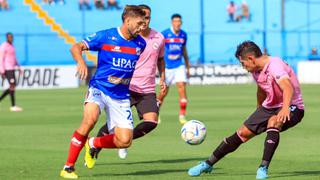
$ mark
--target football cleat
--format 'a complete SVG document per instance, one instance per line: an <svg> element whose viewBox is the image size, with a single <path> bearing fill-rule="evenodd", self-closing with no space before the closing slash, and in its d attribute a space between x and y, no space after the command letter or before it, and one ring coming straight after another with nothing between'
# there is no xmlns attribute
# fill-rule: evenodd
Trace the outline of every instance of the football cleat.
<svg viewBox="0 0 320 180"><path fill-rule="evenodd" d="M78 179L78 176L75 172L75 170L73 166L69 166L71 167L65 167L62 171L61 169L60 176L67 179Z"/></svg>
<svg viewBox="0 0 320 180"><path fill-rule="evenodd" d="M181 125L184 125L187 121L185 117L186 116L180 115L179 117L179 121Z"/></svg>
<svg viewBox="0 0 320 180"><path fill-rule="evenodd" d="M10 111L13 112L20 112L24 110L20 107L18 106L12 106L11 108L10 106Z"/></svg>
<svg viewBox="0 0 320 180"><path fill-rule="evenodd" d="M90 148L88 139L87 142L85 144L85 159L84 157L85 162L85 166L90 169L94 167L97 157L97 152L95 148Z"/></svg>
<svg viewBox="0 0 320 180"><path fill-rule="evenodd" d="M211 173L211 172L213 169L213 167L207 164L207 163L203 161L201 162L197 165L189 169L188 172L189 176L200 176L202 172L203 173Z"/></svg>
<svg viewBox="0 0 320 180"><path fill-rule="evenodd" d="M118 155L120 159L125 159L127 157L128 151L125 147L124 149L119 149L118 151Z"/></svg>
<svg viewBox="0 0 320 180"><path fill-rule="evenodd" d="M257 172L256 179L264 179L268 178L268 168L266 166L262 166L258 168Z"/></svg>

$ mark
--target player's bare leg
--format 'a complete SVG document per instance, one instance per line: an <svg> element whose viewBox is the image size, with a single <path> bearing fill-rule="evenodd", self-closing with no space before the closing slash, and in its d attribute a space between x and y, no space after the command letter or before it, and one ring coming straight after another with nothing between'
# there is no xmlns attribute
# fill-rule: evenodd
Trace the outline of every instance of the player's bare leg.
<svg viewBox="0 0 320 180"><path fill-rule="evenodd" d="M164 91L160 91L157 97L157 100L159 104L159 109L163 103L165 98L167 95L169 91L169 86L167 86L167 90L163 92Z"/></svg>
<svg viewBox="0 0 320 180"><path fill-rule="evenodd" d="M210 158L208 160L201 162L198 165L193 167L189 169L188 174L191 176L198 176L202 173L210 173L213 168L211 167L226 155L230 153L235 151L242 143L246 142L255 136L245 125L243 125L237 130L238 131L229 137L224 139L220 144L214 151Z"/></svg>
<svg viewBox="0 0 320 180"><path fill-rule="evenodd" d="M157 113L153 112L151 112L143 114L143 118L144 120L134 128L133 133L133 139L136 139L141 137L147 134L157 127L158 120L158 116ZM100 129L97 136L100 137L109 134L108 129L105 125L100 128ZM126 148L121 148L120 150L119 148L118 154L121 159L125 159L128 153ZM97 158L99 153L101 150L101 148L95 148L92 156L94 156L94 158Z"/></svg>
<svg viewBox="0 0 320 180"><path fill-rule="evenodd" d="M75 179L79 176L75 174L75 170L74 166L80 152L85 144L86 141L89 133L92 129L97 121L100 113L100 110L98 105L94 103L86 103L84 107L83 119L81 123L79 128L75 131L72 137L70 145L68 157L64 167L60 174L61 177Z"/></svg>
<svg viewBox="0 0 320 180"><path fill-rule="evenodd" d="M185 124L187 121L185 116L186 116L187 101L186 88L186 83L184 82L177 82L176 84L178 89L179 97L180 110L179 115L179 120L181 124Z"/></svg>
<svg viewBox="0 0 320 180"><path fill-rule="evenodd" d="M131 144L132 143L133 131L132 129L115 127L114 130L114 134L107 134L110 132L100 132L98 133L102 136L94 137L90 138L87 143L86 146L85 165L90 169L94 167L96 159L97 159L98 155L102 148L120 148L118 149L128 148ZM106 126L104 126L99 130L107 130Z"/></svg>
<svg viewBox="0 0 320 180"><path fill-rule="evenodd" d="M158 117L157 113L153 112L151 112L143 114L143 122L142 122L135 127L133 133L133 139L136 139L142 137L150 132L157 127L158 121ZM127 149L119 149L118 154L121 159L125 159L127 155L128 152Z"/></svg>
<svg viewBox="0 0 320 180"><path fill-rule="evenodd" d="M167 95L169 91L169 87L168 85L165 91L160 91L157 97L157 101L159 109L159 113L160 111L160 107L161 107L163 103L165 98ZM160 115L158 115L158 124L160 124L161 120Z"/></svg>
<svg viewBox="0 0 320 180"><path fill-rule="evenodd" d="M280 139L280 131L283 124L282 122L278 122L277 120L277 116L272 116L268 121L267 131L266 132L267 134L264 145L264 151L262 161L257 171L256 179L264 179L268 178L268 168L274 154L274 153L278 146Z"/></svg>

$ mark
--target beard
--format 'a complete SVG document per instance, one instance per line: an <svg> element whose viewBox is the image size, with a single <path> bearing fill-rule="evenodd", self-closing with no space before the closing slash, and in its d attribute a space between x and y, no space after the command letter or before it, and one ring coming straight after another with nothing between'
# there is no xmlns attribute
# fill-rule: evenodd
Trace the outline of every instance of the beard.
<svg viewBox="0 0 320 180"><path fill-rule="evenodd" d="M138 35L138 33L133 32L129 30L128 31L128 32L131 38L136 38Z"/></svg>

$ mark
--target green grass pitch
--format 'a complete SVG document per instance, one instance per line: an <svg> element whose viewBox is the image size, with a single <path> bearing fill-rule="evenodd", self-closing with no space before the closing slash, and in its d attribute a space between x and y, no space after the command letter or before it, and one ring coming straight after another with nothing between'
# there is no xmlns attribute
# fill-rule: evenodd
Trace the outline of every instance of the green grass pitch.
<svg viewBox="0 0 320 180"><path fill-rule="evenodd" d="M188 86L189 105L187 119L196 119L204 122L207 128L207 137L203 144L196 146L191 146L184 143L180 137L180 130L181 126L178 121L178 98L176 89L172 87L161 111L161 124L150 134L134 141L126 160L119 160L116 150L104 150L101 154L94 169L86 169L83 164L84 150L80 154L76 166L76 170L81 179L199 179L188 177L187 172L188 168L207 158L224 137L231 135L254 110L256 105L255 95L256 89L255 85L217 85L213 86ZM24 112L18 113L9 112L9 97L0 103L0 180L27 179L59 179L59 173L66 159L71 135L80 123L83 109L82 104L86 89L85 87L77 89L49 90L17 90L17 103L24 108ZM269 169L270 179L281 180L285 179L296 180L320 179L320 130L320 85L303 85L302 89L306 107L306 112L303 121L295 127L281 134L280 144ZM261 160L265 135L264 133L243 145L235 152L227 156L215 166L214 173L201 175L200 179L238 180L255 179L256 170ZM91 135L95 135L97 131L105 121L104 112ZM135 114L135 124L139 123Z"/></svg>

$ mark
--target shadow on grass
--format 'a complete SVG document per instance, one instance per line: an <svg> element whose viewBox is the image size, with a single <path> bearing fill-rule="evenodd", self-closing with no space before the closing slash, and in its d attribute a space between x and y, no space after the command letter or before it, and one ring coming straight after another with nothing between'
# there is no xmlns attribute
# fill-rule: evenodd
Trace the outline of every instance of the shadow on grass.
<svg viewBox="0 0 320 180"><path fill-rule="evenodd" d="M319 176L319 180L320 178L320 171L316 171L317 170L313 171L298 171L286 172L282 172L278 174L272 175L272 173L270 177L273 178L291 177L292 176Z"/></svg>
<svg viewBox="0 0 320 180"><path fill-rule="evenodd" d="M139 171L127 173L119 174L121 173L104 173L96 174L92 175L95 177L106 176L104 177L117 176L132 176L149 175L156 175L172 173L182 172L186 172L187 174L187 170L185 169L160 169L156 170L151 170Z"/></svg>
<svg viewBox="0 0 320 180"><path fill-rule="evenodd" d="M113 165L119 165L124 164L128 165L139 164L146 164L163 163L181 163L191 161L203 161L207 159L207 157L198 157L196 158L191 158L175 159L165 159L157 160L145 161L129 162L124 162L108 163L96 164L96 166Z"/></svg>
<svg viewBox="0 0 320 180"><path fill-rule="evenodd" d="M160 175L174 173L185 173L186 176L187 174L188 169L158 169L154 170L149 170L139 171L127 173L121 173L123 174L117 173L104 173L96 174L92 175L95 177L106 176L104 177L117 176L138 176L155 175ZM224 173L222 173L213 173L216 175L220 175Z"/></svg>

